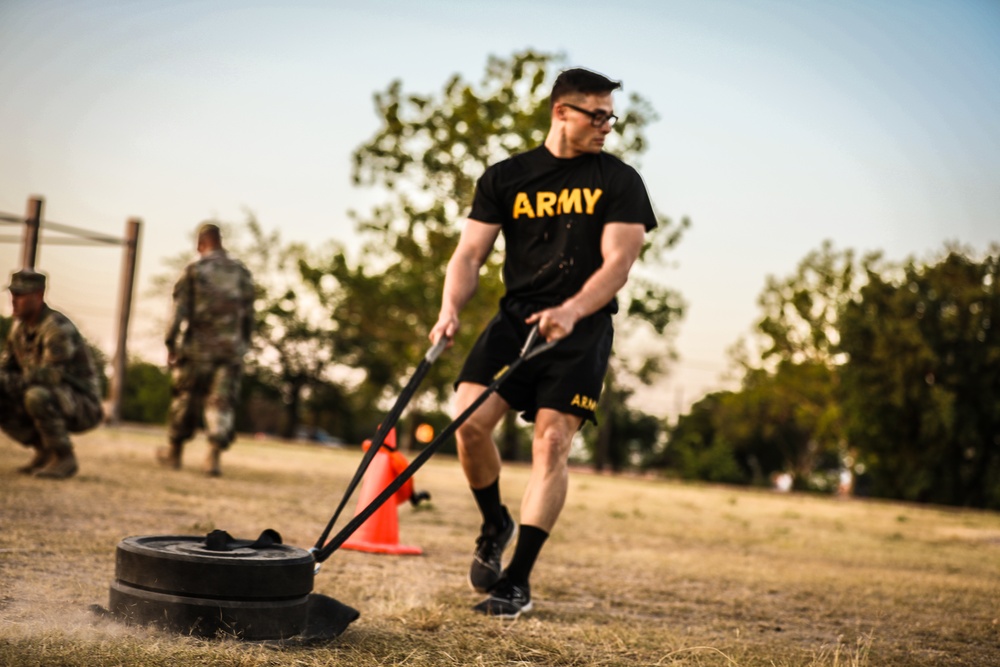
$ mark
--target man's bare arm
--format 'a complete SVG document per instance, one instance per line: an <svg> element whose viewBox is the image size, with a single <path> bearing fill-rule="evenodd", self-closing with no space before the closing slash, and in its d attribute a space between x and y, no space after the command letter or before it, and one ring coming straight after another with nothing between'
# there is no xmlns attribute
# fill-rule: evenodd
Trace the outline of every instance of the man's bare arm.
<svg viewBox="0 0 1000 667"><path fill-rule="evenodd" d="M452 339L459 328L459 313L476 292L479 281L479 272L492 249L500 231L499 225L480 222L469 218L462 233L459 242L448 264L442 292L442 303L437 322L430 332L430 339L436 343L442 335Z"/></svg>
<svg viewBox="0 0 1000 667"><path fill-rule="evenodd" d="M616 222L605 224L600 245L604 263L585 283L579 291L560 305L534 313L525 321L530 324L537 322L541 334L548 340L557 340L569 336L578 321L604 307L626 283L632 266L638 257L644 241L645 229L641 224Z"/></svg>

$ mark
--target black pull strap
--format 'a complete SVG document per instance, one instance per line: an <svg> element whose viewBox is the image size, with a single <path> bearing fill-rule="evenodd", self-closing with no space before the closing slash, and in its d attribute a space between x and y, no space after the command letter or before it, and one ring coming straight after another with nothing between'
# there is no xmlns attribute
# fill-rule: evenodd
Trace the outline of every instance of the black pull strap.
<svg viewBox="0 0 1000 667"><path fill-rule="evenodd" d="M407 482L416 472L492 393L525 361L553 347L559 341L549 341L536 345L538 330L537 324L531 331L519 356L498 374L490 385L450 424L429 444L412 461L369 505L362 510L333 538L324 546L318 543L313 551L316 563L322 563L337 549L373 514ZM374 450L374 445L369 451Z"/></svg>
<svg viewBox="0 0 1000 667"><path fill-rule="evenodd" d="M369 448L363 457L337 508L314 546L314 551L319 550L327 539L341 513L360 482L375 456L383 445L385 439L398 420L400 415L415 393L420 383L448 344L449 339L442 336L432 348L427 352L386 417L380 424Z"/></svg>

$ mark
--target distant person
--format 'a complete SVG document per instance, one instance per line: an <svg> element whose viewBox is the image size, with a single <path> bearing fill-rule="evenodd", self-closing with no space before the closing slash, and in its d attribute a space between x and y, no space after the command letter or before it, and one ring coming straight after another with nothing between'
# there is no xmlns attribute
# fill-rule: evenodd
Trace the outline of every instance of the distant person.
<svg viewBox="0 0 1000 667"><path fill-rule="evenodd" d="M46 275L27 269L12 273L8 288L11 295L14 321L0 357L0 429L16 441L36 451L32 460L18 471L41 478L62 479L71 477L78 472L78 464L69 434L87 431L97 426L103 417L98 377L89 347L75 325L63 314L45 304Z"/></svg>
<svg viewBox="0 0 1000 667"><path fill-rule="evenodd" d="M197 250L200 257L185 268L173 291L173 310L165 341L171 370L173 395L168 418L168 445L157 450L157 459L164 467L180 469L184 443L191 439L203 418L209 445L204 471L210 476L221 475L220 458L235 438L235 409L243 373L243 358L249 348L254 316L254 287L251 273L241 262L229 256L223 247L220 229L216 224L204 223L197 232Z"/></svg>
<svg viewBox="0 0 1000 667"><path fill-rule="evenodd" d="M565 503L568 485L568 457L573 436L587 420L596 422L595 411L608 365L613 339L612 316L617 310L616 293L623 287L644 243L645 233L657 224L644 184L637 171L602 149L615 121L612 93L621 84L586 69L570 69L558 75L550 96L551 125L543 145L489 167L478 181L471 212L447 268L439 317L429 336L436 343L442 336L453 338L459 327L459 313L477 289L479 272L502 231L506 243L503 273L506 290L497 314L472 348L456 384L455 411L462 414L482 393L497 373L517 356L533 324L547 341L561 341L551 350L523 364L456 432L460 461L483 520L469 575L471 587L490 596L473 608L483 614L511 619L533 608L528 576ZM534 424L531 476L520 505L520 531L501 499L499 480L502 462L491 433L504 415L513 408ZM504 569L500 558L517 536L513 557Z"/></svg>

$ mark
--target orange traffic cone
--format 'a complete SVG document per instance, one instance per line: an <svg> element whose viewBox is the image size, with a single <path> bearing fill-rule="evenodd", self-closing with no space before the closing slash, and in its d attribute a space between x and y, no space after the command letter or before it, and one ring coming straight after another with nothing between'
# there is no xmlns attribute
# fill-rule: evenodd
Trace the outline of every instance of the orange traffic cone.
<svg viewBox="0 0 1000 667"><path fill-rule="evenodd" d="M423 553L420 547L399 544L397 505L410 499L413 493L412 479L404 483L398 491L361 524L348 540L343 543L342 548L375 553L382 553L402 555L418 555ZM407 466L406 458L395 449L396 445L395 429L391 429L385 440L385 446L379 449L366 472L363 480L355 516L365 509ZM367 450L372 443L366 440L362 447Z"/></svg>

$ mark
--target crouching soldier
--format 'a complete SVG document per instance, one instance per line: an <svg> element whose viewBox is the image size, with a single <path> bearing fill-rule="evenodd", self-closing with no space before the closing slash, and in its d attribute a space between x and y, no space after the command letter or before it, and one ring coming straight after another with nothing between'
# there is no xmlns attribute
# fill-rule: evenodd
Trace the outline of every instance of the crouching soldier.
<svg viewBox="0 0 1000 667"><path fill-rule="evenodd" d="M65 315L48 307L44 301L46 276L28 269L12 273L9 289L12 301L14 321L0 357L0 429L16 441L35 450L33 459L18 471L43 478L64 479L77 474L78 466L69 434L90 430L99 424L103 416L97 373L88 346L76 327Z"/></svg>

